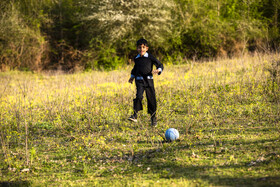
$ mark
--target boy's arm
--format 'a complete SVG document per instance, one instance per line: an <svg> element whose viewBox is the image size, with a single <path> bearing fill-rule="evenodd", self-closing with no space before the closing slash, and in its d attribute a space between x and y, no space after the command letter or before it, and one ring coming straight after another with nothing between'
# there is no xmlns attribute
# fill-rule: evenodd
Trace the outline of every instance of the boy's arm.
<svg viewBox="0 0 280 187"><path fill-rule="evenodd" d="M135 64L133 68L131 71L131 76L129 80L127 81L132 84L135 77L136 69L135 68ZM134 59L135 59L135 58L134 57ZM134 60L134 62L135 62L135 61Z"/></svg>
<svg viewBox="0 0 280 187"><path fill-rule="evenodd" d="M151 59L153 63L156 67L157 69L152 71L153 74L158 74L159 76L162 72L164 68L162 63L157 59L155 57L151 56Z"/></svg>
<svg viewBox="0 0 280 187"><path fill-rule="evenodd" d="M160 75L162 71L160 68L155 70L154 71L153 69L152 74L156 74Z"/></svg>
<svg viewBox="0 0 280 187"><path fill-rule="evenodd" d="M127 81L132 84L135 77L132 73L131 76L129 80Z"/></svg>

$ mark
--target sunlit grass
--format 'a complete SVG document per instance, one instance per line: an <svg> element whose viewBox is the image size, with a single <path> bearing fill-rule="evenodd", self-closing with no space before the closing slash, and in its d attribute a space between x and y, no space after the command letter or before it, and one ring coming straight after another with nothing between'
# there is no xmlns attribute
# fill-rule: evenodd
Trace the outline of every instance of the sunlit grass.
<svg viewBox="0 0 280 187"><path fill-rule="evenodd" d="M154 129L150 128L146 105L146 100L144 100L144 111L140 113L138 124L131 123L126 119L132 112L132 101L135 96L135 86L128 83L131 66L123 70L107 72L91 72L71 74L43 74L16 72L0 73L1 151L0 159L1 171L1 182L9 182L9 184L98 185L137 185L141 186L152 185L160 186L169 184L180 185L280 185L279 171L280 167L279 120L279 78L274 80L269 68L274 67L271 63L280 59L278 55L260 55L246 56L241 58L223 59L211 62L191 62L184 65L166 66L162 75L154 77L158 104L158 127ZM164 131L170 127L178 129L180 133L180 141L169 143L164 142Z"/></svg>

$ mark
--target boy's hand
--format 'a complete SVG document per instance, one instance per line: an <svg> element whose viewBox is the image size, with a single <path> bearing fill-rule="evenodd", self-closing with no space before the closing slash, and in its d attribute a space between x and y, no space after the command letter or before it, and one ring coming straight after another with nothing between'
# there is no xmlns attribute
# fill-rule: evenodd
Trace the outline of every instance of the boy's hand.
<svg viewBox="0 0 280 187"><path fill-rule="evenodd" d="M127 81L132 84L134 79L135 78L131 78Z"/></svg>
<svg viewBox="0 0 280 187"><path fill-rule="evenodd" d="M153 69L152 74L157 74L161 71L157 69L155 70L154 71Z"/></svg>

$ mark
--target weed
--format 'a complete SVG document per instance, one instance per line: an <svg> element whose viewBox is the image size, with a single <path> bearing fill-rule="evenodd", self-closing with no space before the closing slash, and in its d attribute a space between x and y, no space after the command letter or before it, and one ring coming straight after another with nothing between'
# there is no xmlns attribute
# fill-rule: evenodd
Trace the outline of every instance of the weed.
<svg viewBox="0 0 280 187"><path fill-rule="evenodd" d="M76 74L30 74L26 72L5 72L0 74L1 83L0 116L1 125L0 130L1 149L0 160L1 169L0 178L1 184L68 185L110 185L119 186L128 185L143 186L152 185L156 186L171 185L193 186L197 185L212 186L262 185L267 186L280 185L280 176L279 107L277 86L278 80L269 64L269 59L276 57L272 54L268 55L221 60L212 62L167 66L163 74L155 78L156 91L158 100L158 127L154 129L149 127L149 117L146 113L147 107L139 115L138 123L131 123L126 119L132 112L132 100L135 95L134 85L127 84L129 69L109 72L99 72L95 71ZM168 143L164 141L164 131L171 127L178 129L180 133L179 141Z"/></svg>

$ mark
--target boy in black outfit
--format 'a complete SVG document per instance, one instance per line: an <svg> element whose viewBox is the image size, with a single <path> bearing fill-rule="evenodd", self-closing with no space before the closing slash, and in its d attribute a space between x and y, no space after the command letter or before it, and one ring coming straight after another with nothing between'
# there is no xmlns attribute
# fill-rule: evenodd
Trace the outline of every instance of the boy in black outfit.
<svg viewBox="0 0 280 187"><path fill-rule="evenodd" d="M128 118L128 119L132 121L137 122L137 112L144 109L143 108L142 103L144 90L146 93L146 95L148 103L148 113L151 114L151 126L155 126L157 125L156 116L156 98L153 79L153 74L157 74L160 75L163 70L163 64L158 60L150 54L147 53L149 47L147 42L145 39L141 39L137 41L137 48L138 54L134 59L135 64L131 72L131 76L129 80L129 83L133 83L134 78L135 79L136 87L137 90L136 97L133 101L134 114ZM155 65L157 69L153 71L153 65Z"/></svg>

